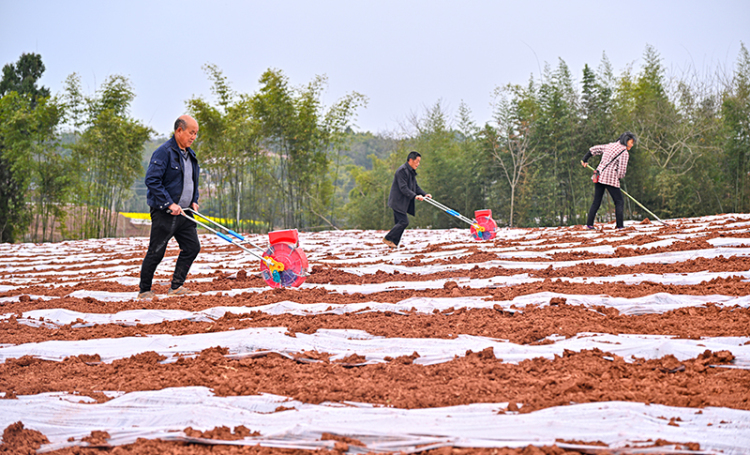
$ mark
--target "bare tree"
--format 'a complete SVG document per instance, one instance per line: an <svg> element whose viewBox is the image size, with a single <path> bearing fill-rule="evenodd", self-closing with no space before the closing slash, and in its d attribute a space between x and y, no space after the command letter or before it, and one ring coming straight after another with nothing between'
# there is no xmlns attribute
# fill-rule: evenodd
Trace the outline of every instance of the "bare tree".
<svg viewBox="0 0 750 455"><path fill-rule="evenodd" d="M519 87L507 87L495 91L496 99L494 110L495 127L488 126L484 135L492 149L492 153L499 166L503 171L511 190L509 225L513 227L514 219L515 194L526 169L541 158L531 143L531 132L533 125L533 120L520 112L519 103L519 98L523 96L523 90ZM514 91L514 99L508 100L508 91Z"/></svg>
<svg viewBox="0 0 750 455"><path fill-rule="evenodd" d="M717 151L715 141L708 140L720 129L720 124L717 120L721 97L716 76L711 76L709 72L703 75L692 65L685 67L679 75L667 76L658 53L652 47L647 47L645 58L646 64L636 81L634 95L638 106L633 121L634 129L638 132L640 144L659 168L678 176L686 174L692 170L696 162L704 153Z"/></svg>

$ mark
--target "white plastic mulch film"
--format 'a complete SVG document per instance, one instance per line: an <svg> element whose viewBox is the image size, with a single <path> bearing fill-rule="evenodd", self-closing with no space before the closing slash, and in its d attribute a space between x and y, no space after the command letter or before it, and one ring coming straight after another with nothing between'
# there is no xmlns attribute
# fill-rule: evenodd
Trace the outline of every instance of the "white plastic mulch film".
<svg viewBox="0 0 750 455"><path fill-rule="evenodd" d="M698 442L702 453L750 454L750 412L726 408L684 408L624 402L573 404L525 413L505 412L508 402L438 408L405 410L360 403L307 404L274 395L219 397L199 386L140 392L103 391L114 399L98 405L89 398L58 392L0 400L0 429L20 420L26 428L42 432L50 441L41 452L77 445L94 430L109 432L111 445L129 444L140 438L307 449L333 448L334 441L321 439L324 432L360 440L364 446L350 445L349 453L415 451L445 446L466 447L518 447L553 444L576 451L595 447L561 443L555 440L604 442L612 449L643 446L658 439L679 443ZM53 361L80 354L98 354L104 363L149 351L164 355L167 363L217 345L227 348L229 357L238 358L271 352L298 357L302 351L328 352L335 361L357 353L367 364L417 352L416 364L437 364L491 347L496 357L507 363L595 348L623 357L653 359L673 354L678 360L693 358L706 350L731 352L735 358L731 368L750 369L750 337L714 337L695 340L653 335L582 333L570 338L552 336L547 345L520 345L494 338L460 335L454 339L386 338L355 330L324 330L289 337L286 327L265 327L214 333L75 341L49 341L16 345L0 344L0 362L26 355ZM650 263L674 263L700 258L750 256L750 238L714 237L707 249L549 263L553 253L585 251L612 255L614 247L593 243L583 247L557 243L554 249L539 250L542 233L549 235L553 230L501 229L497 238L515 238L528 247L499 248L487 243L480 250L496 253L498 260L464 264L439 261L466 256L473 244L466 229L407 232L411 246L390 252L379 244L382 231L339 231L332 233L301 234L300 242L312 264L333 264L359 276L379 271L424 274L450 270L468 270L476 266L525 269L562 268L586 262L616 266ZM80 313L58 307L20 313L0 313L0 323L13 317L21 324L52 329L71 323L74 328L101 324L155 324L175 320L213 321L228 313L244 314L259 311L269 314L337 314L382 311L427 313L476 308L498 308L504 311L522 311L525 305L548 305L553 298L590 308L612 307L624 314L658 313L709 304L748 307L750 296L656 294L637 298L616 298L604 295L568 295L543 292L500 302L482 297L412 298L394 304L373 302L350 304L281 302L253 308L222 306L195 312L178 310L136 310L113 313ZM135 299L140 257L124 261L108 259L106 252L133 253L145 251L146 238L92 240L51 244L0 245L0 273L11 278L0 281L1 302L13 303L22 296L14 291L28 285L50 286L47 279L55 276L57 284L74 285L85 278L113 281L133 286L134 292L74 291L70 296L112 302ZM570 282L635 284L646 281L667 284L698 284L711 279L735 276L750 278L750 272L702 272L673 274L639 274L604 277L559 278ZM190 275L197 282L220 266L222 271L255 270L257 261L238 250L200 255ZM643 245L623 245L626 249L664 246L698 235L709 223L726 222L740 233L748 230L750 220L734 214L693 220L692 227ZM302 289L318 287L332 292L371 293L395 289L442 289L447 279L352 285L303 284ZM261 435L236 441L198 440L182 433L187 426L200 430L244 425ZM494 288L542 280L521 274L483 279L453 278L461 287ZM174 258L159 265L156 280L166 280L174 266ZM452 249L424 254L424 248L436 244L450 244ZM224 296L265 289L236 289L223 292ZM419 265L403 265L418 253L422 255ZM635 235L659 228L640 225ZM58 297L29 296L34 299L53 301ZM203 244L220 241L206 235ZM679 419L679 426L669 425L670 419ZM352 258L344 254L353 250L359 254ZM576 236L593 235L577 231Z"/></svg>
<svg viewBox="0 0 750 455"><path fill-rule="evenodd" d="M350 446L352 453L371 451L413 451L426 445L469 447L523 447L530 444L551 445L560 437L570 440L606 442L610 447L638 446L637 441L664 439L670 441L699 441L702 448L730 454L746 453L741 448L750 447L750 412L721 408L703 408L699 414L695 409L622 402L590 403L549 408L526 414L512 413L498 414L506 409L508 403L497 403L410 410L373 406L357 403L311 405L273 395L230 397L215 397L208 388L184 387L126 394L102 404L91 404L87 398L65 394L43 394L4 401L0 425L6 426L17 420L45 434L51 442L43 450L52 450L69 446L68 438L80 440L95 430L107 430L112 445L133 443L139 438L158 438L170 440L192 440L178 429L247 426L262 435L224 443L293 448L333 448L333 442L321 440L324 431L360 440L366 447ZM586 446L556 443L562 447L581 448ZM679 426L667 425L670 419L679 420ZM274 412L280 405L290 410Z"/></svg>

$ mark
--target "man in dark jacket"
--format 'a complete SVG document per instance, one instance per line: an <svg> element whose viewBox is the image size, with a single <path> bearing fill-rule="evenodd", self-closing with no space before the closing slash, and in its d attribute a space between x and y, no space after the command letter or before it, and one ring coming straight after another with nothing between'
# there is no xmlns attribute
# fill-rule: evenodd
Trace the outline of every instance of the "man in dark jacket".
<svg viewBox="0 0 750 455"><path fill-rule="evenodd" d="M143 262L141 272L138 299L149 299L154 297L151 287L155 270L163 258L169 241L172 237L176 239L181 250L176 263L169 295L193 295L199 292L186 289L183 285L190 267L200 251L200 243L197 235L196 224L181 215L185 213L192 216L189 212L182 212L186 207L198 211L198 178L200 170L195 153L190 146L196 138L199 129L197 121L186 114L175 120L173 137L155 150L150 160L145 179L147 190L147 203L150 207L151 227L149 247Z"/></svg>
<svg viewBox="0 0 750 455"><path fill-rule="evenodd" d="M400 242L402 235L408 224L408 218L407 214L415 215L415 205L414 200L422 200L426 197L431 199L431 195L422 190L417 183L416 178L417 175L416 170L420 164L421 156L418 152L413 151L408 154L406 163L399 167L396 171L389 196L388 206L394 210L394 215L395 225L388 233L383 240L390 248L397 248Z"/></svg>

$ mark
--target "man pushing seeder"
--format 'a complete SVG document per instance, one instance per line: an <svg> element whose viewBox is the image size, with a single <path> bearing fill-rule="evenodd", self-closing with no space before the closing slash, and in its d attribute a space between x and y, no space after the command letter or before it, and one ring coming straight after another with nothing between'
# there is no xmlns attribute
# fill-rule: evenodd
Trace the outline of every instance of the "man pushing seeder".
<svg viewBox="0 0 750 455"><path fill-rule="evenodd" d="M470 220L459 213L432 199L431 195L424 191L417 183L417 169L421 163L421 154L412 150L408 155L405 163L396 170L388 200L388 206L394 211L394 226L384 237L383 242L391 248L397 248L400 243L402 235L408 224L408 215L415 216L415 201L424 201L471 225L471 233L476 240L489 240L495 237L497 225L492 219L490 210L480 210L475 212L476 220Z"/></svg>

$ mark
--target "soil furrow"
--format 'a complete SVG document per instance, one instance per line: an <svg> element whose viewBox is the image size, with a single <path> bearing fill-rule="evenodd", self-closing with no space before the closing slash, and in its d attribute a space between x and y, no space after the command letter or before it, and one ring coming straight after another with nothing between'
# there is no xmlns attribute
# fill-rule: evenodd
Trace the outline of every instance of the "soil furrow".
<svg viewBox="0 0 750 455"><path fill-rule="evenodd" d="M562 299L553 299L550 306L527 306L513 313L499 309L458 309L430 314L385 312L349 313L341 315L326 314L301 316L288 314L271 315L258 311L240 314L228 313L213 322L195 322L187 320L129 326L112 324L75 328L70 324L54 329L19 324L14 318L1 324L0 343L18 344L56 340L79 340L141 336L156 334L182 335L244 329L251 327L286 327L289 332L310 334L320 329L359 329L376 336L406 338L455 338L458 334L497 338L520 344L532 344L552 335L570 337L583 332L619 334L638 334L667 335L679 338L698 339L702 337L747 336L750 325L750 309L739 307L723 307L710 304L705 307L695 307L673 310L660 314L622 315L616 309L603 307L589 308L561 303Z"/></svg>
<svg viewBox="0 0 750 455"><path fill-rule="evenodd" d="M231 296L219 294L182 297L166 297L167 285L154 285L153 289L157 294L157 298L152 300L100 301L91 297L80 298L64 297L49 300L33 299L23 294L19 302L0 302L0 313L11 313L20 314L29 310L62 308L81 312L108 313L137 309L181 309L191 311L198 311L218 306L241 306L254 307L287 300L299 303L326 303L337 304L369 302L395 303L413 297L444 297L483 296L491 300L511 300L515 297L542 292L551 292L567 294L600 295L629 298L646 296L662 292L677 295L710 295L741 296L750 294L750 282L737 277L711 279L695 285L662 284L646 281L637 284L611 283L600 284L592 283L574 283L547 278L542 281L511 286L497 286L485 288L474 288L458 286L454 283L446 282L443 289L396 289L366 294L330 292L322 288L288 288L270 289L259 292L250 291ZM193 288L202 292L214 290L211 283L197 283Z"/></svg>
<svg viewBox="0 0 750 455"><path fill-rule="evenodd" d="M164 359L151 351L107 364L99 362L98 356L75 356L58 363L27 357L9 360L0 366L0 390L10 397L59 391L83 394L102 402L109 399L100 391L119 391L128 392L186 386L202 386L212 388L217 396L232 396L271 393L313 404L350 401L408 409L450 406L474 403L507 402L522 405L521 412L576 403L611 401L630 401L696 408L711 406L750 410L750 371L708 366L729 363L734 357L727 351L707 352L694 359L679 361L671 355L658 359L627 363L621 358L596 349L579 352L568 351L552 360L537 358L523 361L516 365L503 363L495 357L491 348L436 365L413 364L417 354L395 358L384 364L353 366L327 361L328 354L314 352L302 353L298 362L275 354L238 360L225 357L228 349L217 347L204 350L195 359L183 358L168 364L158 363ZM358 355L344 360L350 363L362 362ZM304 359L317 359L314 364Z"/></svg>

